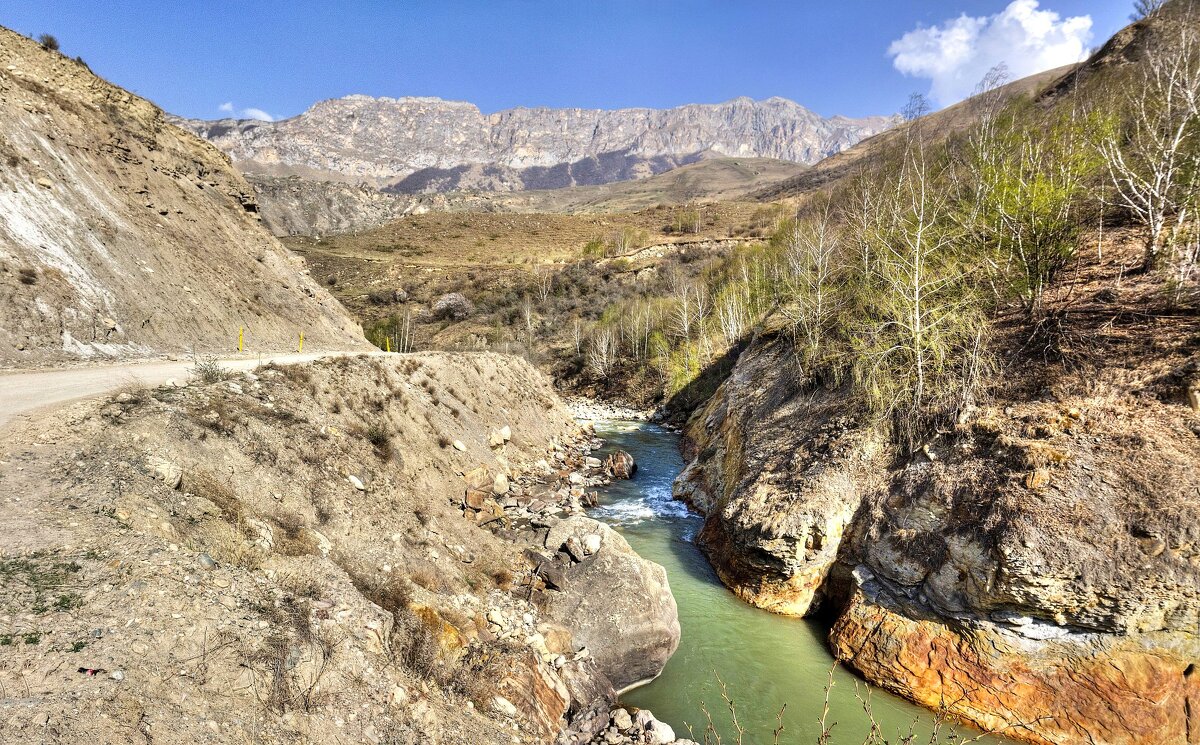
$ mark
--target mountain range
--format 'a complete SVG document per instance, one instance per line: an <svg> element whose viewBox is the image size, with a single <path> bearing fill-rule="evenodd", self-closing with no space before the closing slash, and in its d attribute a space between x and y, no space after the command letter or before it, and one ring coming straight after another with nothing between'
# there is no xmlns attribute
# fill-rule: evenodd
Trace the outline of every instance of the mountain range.
<svg viewBox="0 0 1200 745"><path fill-rule="evenodd" d="M386 191L415 194L457 190L512 191L602 184L651 176L714 155L772 159L814 164L896 124L897 116L824 118L792 101L776 97L758 101L743 97L717 104L691 104L669 109L632 108L619 110L514 108L487 115L473 104L425 97L387 98L353 95L319 102L300 115L282 121L172 119L226 151L243 173L264 176L298 176L308 179L365 184Z"/></svg>

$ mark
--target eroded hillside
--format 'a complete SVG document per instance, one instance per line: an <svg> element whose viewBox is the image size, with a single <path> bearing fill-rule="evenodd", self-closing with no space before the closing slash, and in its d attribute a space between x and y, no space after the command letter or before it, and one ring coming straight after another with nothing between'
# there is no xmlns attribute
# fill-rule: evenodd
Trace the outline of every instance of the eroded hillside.
<svg viewBox="0 0 1200 745"><path fill-rule="evenodd" d="M351 349L363 345L360 331L335 300L307 277L303 262L288 253L261 227L252 190L217 149L171 125L155 106L94 76L85 66L6 29L0 29L0 366L20 366L85 359L147 356L166 351L236 350L239 327L244 329L247 350L274 351L294 348L302 331L309 349Z"/></svg>
<svg viewBox="0 0 1200 745"><path fill-rule="evenodd" d="M0 465L5 530L0 540L0 683L20 699L6 699L0 725L5 741L305 741L342 739L394 743L550 743L565 729L585 740L607 724L615 690L656 675L679 641L676 611L662 568L639 559L617 533L582 515L590 486L605 475L584 457L591 442L534 368L509 356L427 354L330 360L153 389L131 389L6 433Z"/></svg>

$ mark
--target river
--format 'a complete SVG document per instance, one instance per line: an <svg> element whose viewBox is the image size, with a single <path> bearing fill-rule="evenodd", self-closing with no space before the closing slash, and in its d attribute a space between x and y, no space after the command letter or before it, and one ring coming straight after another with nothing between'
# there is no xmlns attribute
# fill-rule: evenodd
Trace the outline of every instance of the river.
<svg viewBox="0 0 1200 745"><path fill-rule="evenodd" d="M841 668L834 669L823 627L816 622L779 616L753 607L739 600L721 584L693 540L702 520L670 497L672 481L685 465L678 451L678 437L657 426L630 422L596 422L597 434L607 441L602 453L619 447L633 454L639 468L633 481L617 481L601 490L601 504L591 515L615 527L640 555L665 567L678 608L682 632L680 647L657 680L622 695L624 705L648 709L675 729L677 737L690 737L703 743L706 706L725 744L734 745L736 739L729 712L721 697L718 675L735 703L738 721L745 730L744 745L771 745L779 711L786 703L780 745L812 745L817 743L829 672L834 670L827 722L832 725L830 744L864 743L871 730L861 699L868 699L882 738L873 743L930 743L935 721L930 712L866 684ZM941 744L977 736L976 732L951 733L946 726L935 740ZM976 741L993 745L1006 742L1003 738L986 737Z"/></svg>

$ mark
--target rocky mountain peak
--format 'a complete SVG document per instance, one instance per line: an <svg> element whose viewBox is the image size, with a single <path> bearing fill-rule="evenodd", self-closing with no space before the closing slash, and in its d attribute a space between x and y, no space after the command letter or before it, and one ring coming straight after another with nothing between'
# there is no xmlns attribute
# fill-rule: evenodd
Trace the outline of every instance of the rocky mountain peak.
<svg viewBox="0 0 1200 745"><path fill-rule="evenodd" d="M716 104L690 104L668 109L633 108L612 110L573 108L517 107L484 115L474 104L431 97L379 98L358 94L319 102L300 115L277 122L176 120L224 150L244 172L272 176L294 176L366 184L394 191L414 193L457 189L514 190L600 184L648 176L698 160L704 152L740 157L765 157L812 164L895 124L895 117L823 118L794 102L778 97L758 101L744 96Z"/></svg>

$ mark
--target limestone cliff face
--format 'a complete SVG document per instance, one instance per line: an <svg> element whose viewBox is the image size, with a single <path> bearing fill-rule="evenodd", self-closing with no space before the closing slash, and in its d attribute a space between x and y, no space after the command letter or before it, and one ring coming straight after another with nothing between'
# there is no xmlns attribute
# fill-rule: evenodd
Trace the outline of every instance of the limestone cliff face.
<svg viewBox="0 0 1200 745"><path fill-rule="evenodd" d="M868 454L881 450L876 439L852 427L836 393L812 395L810 391L792 390L786 385L763 385L764 380L787 380L799 375L786 337L769 328L762 330L716 395L692 418L687 435L696 455L675 484L675 495L707 516L698 540L723 581L747 602L779 613L802 616L820 602L828 573L836 561L843 534L879 476Z"/></svg>
<svg viewBox="0 0 1200 745"><path fill-rule="evenodd" d="M367 347L360 330L335 300L306 276L302 261L291 255L261 227L252 190L216 148L170 125L154 105L102 80L82 65L8 30L0 29L0 280L0 366L111 357L137 357L164 351L235 349L239 326L245 328L250 350L292 349L301 330L313 349Z"/></svg>
<svg viewBox="0 0 1200 745"><path fill-rule="evenodd" d="M767 329L759 333L715 397L690 420L688 435L694 457L675 490L708 516L699 538L723 581L751 603L778 612L802 616L821 605L838 619L829 635L836 655L869 680L913 700L1014 737L1038 743L1196 743L1200 734L1200 690L1194 670L1200 658L1200 507L1200 440L1193 432L1195 415L1181 404L1107 394L1046 396L1047 400L1010 400L1003 409L982 409L915 459L900 459L854 417L853 399L844 392L798 385L787 335Z"/></svg>
<svg viewBox="0 0 1200 745"><path fill-rule="evenodd" d="M458 189L513 190L597 184L648 176L691 162L708 152L741 157L767 157L812 164L896 123L894 117L824 118L782 97L756 101L744 97L713 105L688 105L666 110L646 109L613 110L517 108L486 115L472 104L431 98L378 98L356 95L317 103L301 115L280 122L176 120L182 125L215 143L247 173L363 182L401 192L412 193Z"/></svg>

